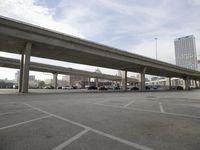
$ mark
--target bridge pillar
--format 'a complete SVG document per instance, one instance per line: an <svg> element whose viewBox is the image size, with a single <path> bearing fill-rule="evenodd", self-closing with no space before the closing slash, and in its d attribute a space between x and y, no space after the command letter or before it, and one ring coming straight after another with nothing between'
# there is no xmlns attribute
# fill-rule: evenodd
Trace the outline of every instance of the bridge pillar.
<svg viewBox="0 0 200 150"><path fill-rule="evenodd" d="M20 65L20 74L18 88L19 88L19 92L22 92L22 85L23 71L23 67L24 59L24 55L22 52L21 56Z"/></svg>
<svg viewBox="0 0 200 150"><path fill-rule="evenodd" d="M139 76L139 80L140 84L139 89L141 91L146 91L145 82L145 75L147 67L144 67L141 72Z"/></svg>
<svg viewBox="0 0 200 150"><path fill-rule="evenodd" d="M166 86L168 86L169 91L171 88L171 77L169 77L168 79L167 77Z"/></svg>
<svg viewBox="0 0 200 150"><path fill-rule="evenodd" d="M56 90L57 88L58 84L57 80L58 82L57 76L58 78L58 74L57 73L53 73L53 86Z"/></svg>
<svg viewBox="0 0 200 150"><path fill-rule="evenodd" d="M88 86L90 86L90 76L88 79Z"/></svg>
<svg viewBox="0 0 200 150"><path fill-rule="evenodd" d="M188 75L185 79L184 77L184 82L183 86L184 90L189 90L190 88L190 81Z"/></svg>
<svg viewBox="0 0 200 150"><path fill-rule="evenodd" d="M21 61L20 76L20 83L21 81L20 86L20 92L26 93L28 92L29 80L29 74L30 60L30 56L31 52L32 44L33 43L29 42L27 43L26 43L24 51L23 51L21 59L22 59Z"/></svg>
<svg viewBox="0 0 200 150"><path fill-rule="evenodd" d="M127 71L125 70L126 71L122 71L122 90L126 91L127 89Z"/></svg>
<svg viewBox="0 0 200 150"><path fill-rule="evenodd" d="M98 87L98 78L96 78L96 87Z"/></svg>
<svg viewBox="0 0 200 150"><path fill-rule="evenodd" d="M200 82L197 80L195 80L195 88L199 88L200 86Z"/></svg>

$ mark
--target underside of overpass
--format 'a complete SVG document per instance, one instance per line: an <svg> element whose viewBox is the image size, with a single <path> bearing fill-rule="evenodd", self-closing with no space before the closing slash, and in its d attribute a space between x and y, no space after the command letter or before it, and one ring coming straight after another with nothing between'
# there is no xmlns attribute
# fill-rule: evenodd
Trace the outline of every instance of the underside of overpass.
<svg viewBox="0 0 200 150"><path fill-rule="evenodd" d="M141 73L140 78L141 84L140 89L144 91L145 74L169 77L177 77L185 79L187 84L190 79L196 80L200 80L200 72L184 68L171 64L149 58L131 53L107 46L88 41L53 31L42 28L21 22L2 17L0 17L0 50L3 51L22 55L21 62L21 82L22 88L21 92L28 92L28 84L27 82L29 73L30 63L30 57L32 56L51 59L70 62L115 69L124 71L124 76L123 80L124 84L124 90L126 90L127 76L127 71L136 72Z"/></svg>

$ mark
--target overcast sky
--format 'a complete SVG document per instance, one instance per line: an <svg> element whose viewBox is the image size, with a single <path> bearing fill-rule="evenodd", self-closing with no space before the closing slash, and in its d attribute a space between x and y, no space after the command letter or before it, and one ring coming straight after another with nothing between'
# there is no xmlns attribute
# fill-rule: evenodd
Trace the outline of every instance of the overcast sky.
<svg viewBox="0 0 200 150"><path fill-rule="evenodd" d="M175 38L193 34L196 38L197 49L197 53L200 54L200 21L199 17L200 11L200 0L0 0L0 15L8 17L55 30L71 35L80 37L89 40L115 47L123 50L153 58L155 58L155 38L158 38L158 59L170 63L175 63L174 44L174 40ZM53 64L91 71L94 71L96 67L92 67L88 66L69 63L42 60L42 59L33 58L30 60L39 62ZM0 79L6 78L10 79L14 78L14 74L15 70L0 68ZM52 75L49 75L39 73L31 72L31 74L36 74L38 79L47 78ZM19 58L19 56L4 53L0 51L0 56ZM101 69L103 73L115 74L117 72L107 69Z"/></svg>

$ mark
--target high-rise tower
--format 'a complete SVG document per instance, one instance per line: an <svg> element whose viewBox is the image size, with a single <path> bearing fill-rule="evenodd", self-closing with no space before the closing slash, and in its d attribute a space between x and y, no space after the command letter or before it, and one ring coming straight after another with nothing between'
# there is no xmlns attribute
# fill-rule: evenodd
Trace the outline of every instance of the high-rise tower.
<svg viewBox="0 0 200 150"><path fill-rule="evenodd" d="M198 69L197 64L198 64L197 61L197 57L196 48L195 37L192 35L189 36L178 38L174 40L175 48L176 65L190 69L195 70L197 70Z"/></svg>

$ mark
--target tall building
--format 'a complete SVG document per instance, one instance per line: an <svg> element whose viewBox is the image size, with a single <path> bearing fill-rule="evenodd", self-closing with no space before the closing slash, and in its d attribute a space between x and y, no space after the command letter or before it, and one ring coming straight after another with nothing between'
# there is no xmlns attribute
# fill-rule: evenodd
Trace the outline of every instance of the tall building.
<svg viewBox="0 0 200 150"><path fill-rule="evenodd" d="M198 71L200 71L200 60L198 60Z"/></svg>
<svg viewBox="0 0 200 150"><path fill-rule="evenodd" d="M175 48L176 65L190 69L194 70L198 70L197 63L197 57L196 48L195 37L192 35L189 36L178 38L174 40Z"/></svg>

